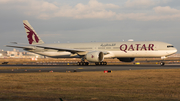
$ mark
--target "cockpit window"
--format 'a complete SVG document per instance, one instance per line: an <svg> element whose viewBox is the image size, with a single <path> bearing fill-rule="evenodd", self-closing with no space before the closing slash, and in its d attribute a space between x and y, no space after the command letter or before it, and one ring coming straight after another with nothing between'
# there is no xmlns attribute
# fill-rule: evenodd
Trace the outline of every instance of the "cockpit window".
<svg viewBox="0 0 180 101"><path fill-rule="evenodd" d="M175 46L169 45L168 44L167 48L170 48Z"/></svg>

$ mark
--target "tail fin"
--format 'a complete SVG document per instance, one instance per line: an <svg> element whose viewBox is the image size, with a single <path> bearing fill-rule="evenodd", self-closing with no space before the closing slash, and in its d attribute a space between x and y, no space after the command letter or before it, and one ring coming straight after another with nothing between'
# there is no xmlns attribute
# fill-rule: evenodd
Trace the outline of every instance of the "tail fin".
<svg viewBox="0 0 180 101"><path fill-rule="evenodd" d="M27 20L23 20L23 22L27 36L29 43L30 44L43 44L44 43L37 34L33 28L29 23Z"/></svg>

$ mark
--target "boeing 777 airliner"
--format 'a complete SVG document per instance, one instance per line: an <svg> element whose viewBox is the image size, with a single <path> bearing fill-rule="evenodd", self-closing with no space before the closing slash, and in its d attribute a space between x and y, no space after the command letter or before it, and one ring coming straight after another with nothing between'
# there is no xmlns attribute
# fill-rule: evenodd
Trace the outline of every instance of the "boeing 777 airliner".
<svg viewBox="0 0 180 101"><path fill-rule="evenodd" d="M177 49L172 45L168 43L161 42L155 41L142 41L136 42L132 41L124 42L104 42L84 43L66 43L48 44L44 44L44 43L27 20L24 20L23 22L25 30L27 34L29 45L23 45L25 46L19 45L7 45L7 47L10 47L21 48L27 51L46 56L54 58L81 58L82 62L78 62L78 65L87 65L90 63L89 62L93 62L97 65L106 65L107 63L103 61L105 57L106 58L116 58L123 62L133 62L135 58L146 58L165 57L173 54L177 52ZM88 62L85 62L86 59ZM164 65L164 63L161 64Z"/></svg>

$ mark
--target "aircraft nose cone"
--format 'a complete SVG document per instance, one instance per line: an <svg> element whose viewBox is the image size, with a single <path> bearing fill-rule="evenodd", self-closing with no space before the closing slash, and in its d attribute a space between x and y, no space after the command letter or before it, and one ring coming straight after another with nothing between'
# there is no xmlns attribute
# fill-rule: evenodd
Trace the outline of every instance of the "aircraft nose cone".
<svg viewBox="0 0 180 101"><path fill-rule="evenodd" d="M175 47L172 51L172 55L173 54L177 52L177 49Z"/></svg>
<svg viewBox="0 0 180 101"><path fill-rule="evenodd" d="M169 50L171 51L165 52L168 54L166 55L171 55L177 52L177 49L175 48L173 49Z"/></svg>
<svg viewBox="0 0 180 101"><path fill-rule="evenodd" d="M177 51L176 47L174 50L174 53L178 52Z"/></svg>

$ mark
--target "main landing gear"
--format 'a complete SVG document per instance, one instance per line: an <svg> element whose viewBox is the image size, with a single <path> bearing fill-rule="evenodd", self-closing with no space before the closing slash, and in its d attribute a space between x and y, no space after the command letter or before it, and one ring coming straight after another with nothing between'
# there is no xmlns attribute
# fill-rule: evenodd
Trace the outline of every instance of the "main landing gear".
<svg viewBox="0 0 180 101"><path fill-rule="evenodd" d="M77 65L81 66L85 66L89 65L89 62L85 62L81 61L82 62L78 62Z"/></svg>
<svg viewBox="0 0 180 101"><path fill-rule="evenodd" d="M81 62L78 62L77 65L81 66L85 66L89 65L89 62L85 62L85 58L81 58ZM95 65L107 65L107 62L95 62Z"/></svg>
<svg viewBox="0 0 180 101"><path fill-rule="evenodd" d="M85 57L81 58L81 62L78 62L77 65L81 66L85 66L89 65L89 62L85 62L85 58L83 58Z"/></svg>
<svg viewBox="0 0 180 101"><path fill-rule="evenodd" d="M81 66L85 66L89 65L89 62L85 62L81 61L82 62L78 62L77 65ZM95 65L107 65L107 62L96 62Z"/></svg>
<svg viewBox="0 0 180 101"><path fill-rule="evenodd" d="M107 65L107 62L96 62L95 65Z"/></svg>

